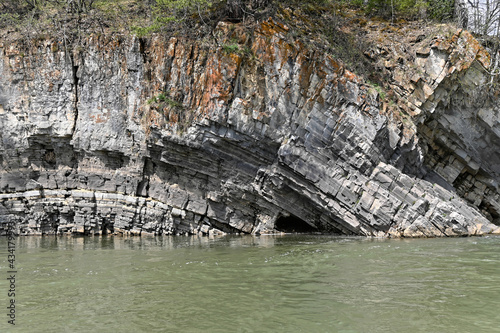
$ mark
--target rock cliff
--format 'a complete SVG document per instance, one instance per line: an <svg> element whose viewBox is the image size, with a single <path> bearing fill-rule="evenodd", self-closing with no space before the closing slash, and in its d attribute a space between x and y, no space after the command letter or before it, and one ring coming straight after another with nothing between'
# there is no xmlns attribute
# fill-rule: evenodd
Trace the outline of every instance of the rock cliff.
<svg viewBox="0 0 500 333"><path fill-rule="evenodd" d="M478 235L496 232L500 208L498 187L500 155L499 111L496 97L483 88L489 82L489 55L466 30L442 37L429 38L411 34L403 29L386 32L393 35L364 52L386 77L393 93L389 101L374 84L367 83L330 55L307 47L292 37L287 26L268 19L250 33L237 25L221 22L215 32L216 43L158 36L143 39L109 35L91 35L72 49L51 39L23 42L0 42L0 229L5 230L7 222L13 222L20 234L78 233L85 234L197 234L291 232L320 232L353 235L410 237ZM368 24L365 38L369 38L374 24ZM397 37L414 38L409 44Z"/></svg>

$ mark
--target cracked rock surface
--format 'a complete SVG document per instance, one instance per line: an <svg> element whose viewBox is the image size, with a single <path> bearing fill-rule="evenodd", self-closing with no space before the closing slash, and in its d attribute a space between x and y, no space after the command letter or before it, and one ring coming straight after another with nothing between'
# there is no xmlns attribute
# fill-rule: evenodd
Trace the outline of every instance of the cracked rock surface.
<svg viewBox="0 0 500 333"><path fill-rule="evenodd" d="M290 41L287 27L268 19L251 35L220 22L216 32L221 43L236 39L243 52L229 53L222 48L184 39L155 37L141 40L131 37L89 36L80 47L65 52L62 45L48 39L29 46L5 42L0 44L0 231L5 232L7 222L13 222L20 234L76 233L81 234L201 234L291 232L319 232L351 235L413 237L479 235L496 232L500 206L498 191L498 102L467 98L486 80L487 52L466 32L459 31L448 40L416 41L415 49L428 41L429 46L391 67L391 84L397 85L398 104L408 115L403 118L384 103L375 89L328 55L308 49L299 42ZM390 64L393 59L381 46L370 54L375 60ZM419 76L397 69L410 63L421 70Z"/></svg>

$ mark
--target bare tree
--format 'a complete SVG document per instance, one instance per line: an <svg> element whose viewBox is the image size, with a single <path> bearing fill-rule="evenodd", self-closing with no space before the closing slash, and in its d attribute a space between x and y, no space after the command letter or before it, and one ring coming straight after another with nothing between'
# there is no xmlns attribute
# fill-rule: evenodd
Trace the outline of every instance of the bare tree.
<svg viewBox="0 0 500 333"><path fill-rule="evenodd" d="M458 3L461 13L467 10L467 28L476 33L487 36L498 36L500 31L499 29L500 17L500 0L462 0Z"/></svg>
<svg viewBox="0 0 500 333"><path fill-rule="evenodd" d="M91 9L93 4L95 0L66 0L68 10L71 12L76 13L83 13L87 12Z"/></svg>
<svg viewBox="0 0 500 333"><path fill-rule="evenodd" d="M457 1L455 11L455 15L457 18L459 26L464 29L468 29L468 22L469 18L468 9L466 5L463 1Z"/></svg>

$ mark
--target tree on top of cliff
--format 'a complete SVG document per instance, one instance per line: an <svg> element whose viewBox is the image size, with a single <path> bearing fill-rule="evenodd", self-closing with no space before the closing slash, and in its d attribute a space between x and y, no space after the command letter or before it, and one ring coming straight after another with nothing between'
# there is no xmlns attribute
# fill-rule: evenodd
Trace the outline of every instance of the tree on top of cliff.
<svg viewBox="0 0 500 333"><path fill-rule="evenodd" d="M367 14L374 14L379 15L388 19L404 18L407 19L430 19L440 21L448 21L454 19L455 7L455 0L354 0L353 3L358 6L363 7Z"/></svg>
<svg viewBox="0 0 500 333"><path fill-rule="evenodd" d="M246 18L250 16L254 17L260 10L268 7L272 0L157 0L150 6L152 22L141 26L133 26L132 29L137 35L142 36L153 32L178 30L180 28L188 28L197 27L198 30L188 32L197 34L213 30L219 21L241 22Z"/></svg>
<svg viewBox="0 0 500 333"><path fill-rule="evenodd" d="M0 0L0 7L2 14L0 14L0 28L11 27L15 27L28 33L41 30L47 30L51 28L57 29L62 21L70 22L75 21L82 25L82 15L86 15L88 19L96 0Z"/></svg>
<svg viewBox="0 0 500 333"><path fill-rule="evenodd" d="M500 0L456 0L463 12L461 13L467 21L467 26L463 27L478 34L486 36L500 36Z"/></svg>
<svg viewBox="0 0 500 333"><path fill-rule="evenodd" d="M65 7L65 11L76 13L87 12L91 10L93 5L96 0L1 0L0 3L2 10L9 12L25 13L37 9L41 10L47 8L47 5L57 6L61 7Z"/></svg>

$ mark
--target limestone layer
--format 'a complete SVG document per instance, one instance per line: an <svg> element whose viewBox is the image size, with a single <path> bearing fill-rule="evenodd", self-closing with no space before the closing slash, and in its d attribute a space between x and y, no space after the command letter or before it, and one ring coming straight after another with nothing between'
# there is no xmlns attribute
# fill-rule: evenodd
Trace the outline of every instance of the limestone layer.
<svg viewBox="0 0 500 333"><path fill-rule="evenodd" d="M181 39L91 36L69 51L63 44L47 40L28 45L4 42L0 46L0 229L4 234L8 223L14 223L19 234L79 233L84 234L126 233L135 234L197 234L293 232L319 232L353 235L410 237L476 235L499 232L494 222L500 209L498 192L499 158L498 108L494 102L484 103L480 109L466 97L479 85L487 81L487 52L479 46L473 55L474 39L460 30L453 39L433 43L412 60L422 75L407 78L403 74L390 81L399 87L397 105L407 113L403 116L382 102L378 92L329 55L310 50L289 36L287 27L268 20L251 35L229 24L220 23L215 34L219 46ZM223 46L237 41L237 51Z"/></svg>

